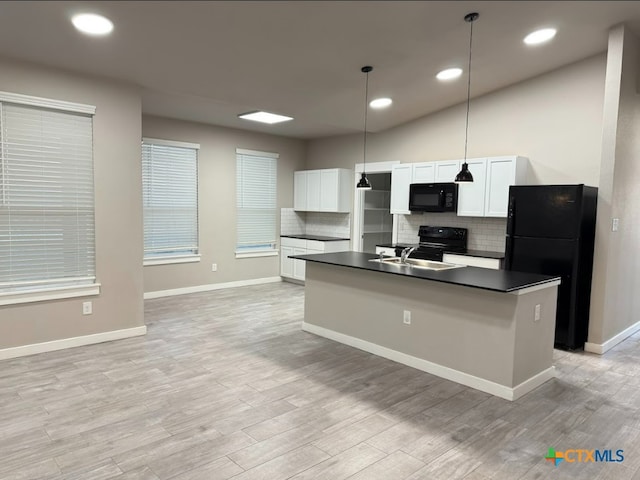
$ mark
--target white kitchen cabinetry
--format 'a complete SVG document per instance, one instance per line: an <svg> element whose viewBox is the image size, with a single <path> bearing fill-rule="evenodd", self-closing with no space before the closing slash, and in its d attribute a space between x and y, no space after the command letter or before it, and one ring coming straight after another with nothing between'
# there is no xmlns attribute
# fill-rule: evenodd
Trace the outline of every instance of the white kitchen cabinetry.
<svg viewBox="0 0 640 480"><path fill-rule="evenodd" d="M348 251L350 248L350 240L323 241L284 237L280 237L281 261L281 276L286 279L292 279L304 281L305 277L305 273L306 261L297 259L287 258L291 255L300 255L326 253L330 253L342 251Z"/></svg>
<svg viewBox="0 0 640 480"><path fill-rule="evenodd" d="M459 184L458 191L457 216L461 216L484 217L485 204L486 182L487 158L481 158L479 159L468 159L467 161L469 170L473 177L473 182L464 182Z"/></svg>
<svg viewBox="0 0 640 480"><path fill-rule="evenodd" d="M458 160L453 160L449 161L441 161L435 162L435 182L440 183L447 183L454 182L455 178L459 172L461 167L461 162Z"/></svg>
<svg viewBox="0 0 640 480"><path fill-rule="evenodd" d="M484 216L491 217L507 217L508 204L509 186L514 185L524 184L526 180L526 176L528 161L526 158L517 156L505 156L501 157L492 157L487 159L485 207Z"/></svg>
<svg viewBox="0 0 640 480"><path fill-rule="evenodd" d="M469 168L475 180L471 183L459 185L457 216L487 217L507 217L509 186L525 183L528 162L527 158L516 156L503 156L467 160Z"/></svg>
<svg viewBox="0 0 640 480"><path fill-rule="evenodd" d="M383 255L388 256L395 257L395 250L394 248L386 247L376 246L375 253L379 255L380 254L382 253Z"/></svg>
<svg viewBox="0 0 640 480"><path fill-rule="evenodd" d="M443 262L485 268L499 270L501 267L501 259L469 256L447 253L443 254Z"/></svg>
<svg viewBox="0 0 640 480"><path fill-rule="evenodd" d="M428 162L424 163L414 163L412 170L412 179L411 183L435 183L435 178L436 162Z"/></svg>
<svg viewBox="0 0 640 480"><path fill-rule="evenodd" d="M294 173L294 210L301 211L333 212L338 213L348 213L351 209L351 192L354 188L352 171L347 169L337 169L329 169L298 171Z"/></svg>
<svg viewBox="0 0 640 480"><path fill-rule="evenodd" d="M294 174L294 210L299 211L307 211L307 171L295 171Z"/></svg>
<svg viewBox="0 0 640 480"><path fill-rule="evenodd" d="M412 176L413 164L397 164L392 166L391 185L390 214L410 214L409 207L409 186L412 182Z"/></svg>

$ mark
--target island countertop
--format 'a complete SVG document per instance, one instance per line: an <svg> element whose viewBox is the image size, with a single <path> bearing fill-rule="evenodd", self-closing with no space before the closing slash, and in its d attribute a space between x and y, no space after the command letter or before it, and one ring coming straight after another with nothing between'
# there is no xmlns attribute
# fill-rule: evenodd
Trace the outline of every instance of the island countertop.
<svg viewBox="0 0 640 480"><path fill-rule="evenodd" d="M370 261L379 257L375 254L349 251L333 253L305 255L297 255L289 257L307 261L397 275L493 291L507 293L517 293L518 291L548 284L559 285L560 277L530 273L491 269L468 266L438 271L384 264Z"/></svg>

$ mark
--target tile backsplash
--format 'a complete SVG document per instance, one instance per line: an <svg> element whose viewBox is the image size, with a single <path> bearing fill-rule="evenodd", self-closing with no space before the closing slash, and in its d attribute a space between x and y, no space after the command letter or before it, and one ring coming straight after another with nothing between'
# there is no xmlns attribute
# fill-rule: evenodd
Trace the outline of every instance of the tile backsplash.
<svg viewBox="0 0 640 480"><path fill-rule="evenodd" d="M418 230L420 225L459 227L468 229L468 248L472 249L501 252L505 252L506 218L474 217L460 217L452 213L424 213L422 214L400 215L398 221L398 243L418 243Z"/></svg>
<svg viewBox="0 0 640 480"><path fill-rule="evenodd" d="M350 214L345 213L305 212L294 211L293 208L281 208L281 235L287 235L304 234L335 237L342 238L350 238Z"/></svg>

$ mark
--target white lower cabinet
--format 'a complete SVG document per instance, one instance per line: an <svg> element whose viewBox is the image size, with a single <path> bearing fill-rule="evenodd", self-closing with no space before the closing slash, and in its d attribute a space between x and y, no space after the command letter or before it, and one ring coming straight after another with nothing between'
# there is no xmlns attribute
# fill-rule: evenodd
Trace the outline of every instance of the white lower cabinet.
<svg viewBox="0 0 640 480"><path fill-rule="evenodd" d="M445 253L443 256L443 261L447 263L452 263L462 265L472 266L498 270L501 268L501 259L480 257Z"/></svg>
<svg viewBox="0 0 640 480"><path fill-rule="evenodd" d="M327 241L311 240L287 237L280 237L281 244L280 248L281 258L281 276L286 279L305 280L306 261L297 259L287 258L291 255L303 255L312 254L331 253L350 250L350 240Z"/></svg>
<svg viewBox="0 0 640 480"><path fill-rule="evenodd" d="M375 253L379 255L380 254L387 256L395 257L395 249L390 247L386 247L376 246Z"/></svg>

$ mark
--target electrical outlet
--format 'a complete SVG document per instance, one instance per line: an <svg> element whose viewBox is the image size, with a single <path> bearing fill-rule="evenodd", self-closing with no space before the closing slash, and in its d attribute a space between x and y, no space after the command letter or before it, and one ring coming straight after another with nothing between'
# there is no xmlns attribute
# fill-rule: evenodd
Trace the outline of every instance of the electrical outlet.
<svg viewBox="0 0 640 480"><path fill-rule="evenodd" d="M83 315L88 315L92 314L92 303L91 301L87 301L82 303L82 309Z"/></svg>
<svg viewBox="0 0 640 480"><path fill-rule="evenodd" d="M217 270L217 265L216 263L212 263L211 267L211 271L214 272L218 271Z"/></svg>
<svg viewBox="0 0 640 480"><path fill-rule="evenodd" d="M540 320L541 312L541 306L542 305L538 304L535 306L534 313L534 321L538 321Z"/></svg>
<svg viewBox="0 0 640 480"><path fill-rule="evenodd" d="M612 221L612 231L615 232L619 230L619 218L613 218Z"/></svg>
<svg viewBox="0 0 640 480"><path fill-rule="evenodd" d="M405 310L404 309L403 316L403 323L407 325L410 325L411 323L411 311Z"/></svg>

